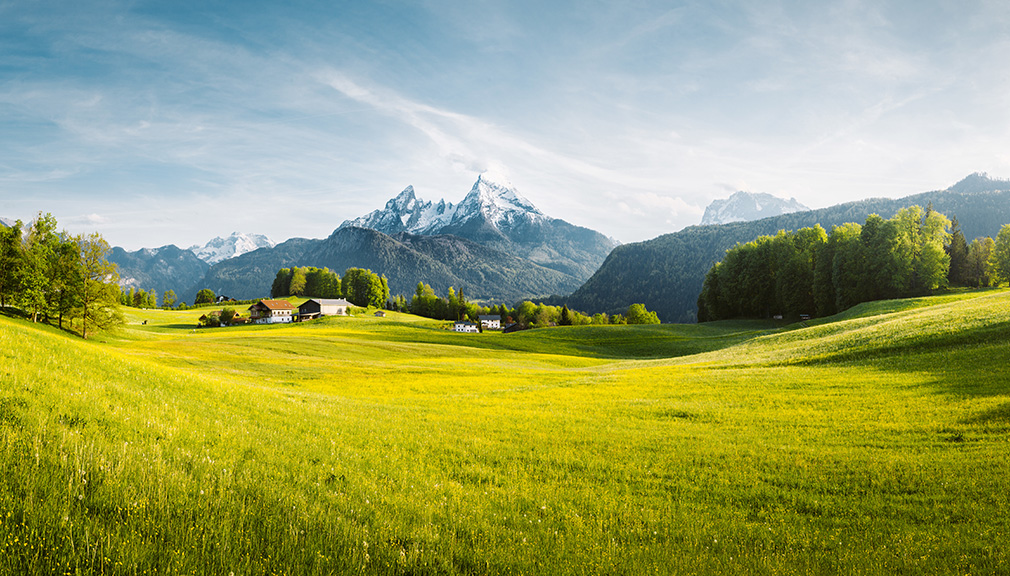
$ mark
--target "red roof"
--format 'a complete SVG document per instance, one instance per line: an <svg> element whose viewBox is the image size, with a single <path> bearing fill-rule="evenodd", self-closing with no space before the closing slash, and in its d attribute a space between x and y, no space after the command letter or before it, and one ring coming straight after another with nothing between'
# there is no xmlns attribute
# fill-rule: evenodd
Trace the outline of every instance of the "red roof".
<svg viewBox="0 0 1010 576"><path fill-rule="evenodd" d="M261 300L258 304L263 306L271 310L286 310L284 309L293 310L295 307L291 303L285 300Z"/></svg>

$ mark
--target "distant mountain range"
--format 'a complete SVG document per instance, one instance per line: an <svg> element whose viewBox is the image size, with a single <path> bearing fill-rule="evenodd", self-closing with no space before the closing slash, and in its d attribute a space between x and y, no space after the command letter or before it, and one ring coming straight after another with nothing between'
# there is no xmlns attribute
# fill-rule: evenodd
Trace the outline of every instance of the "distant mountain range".
<svg viewBox="0 0 1010 576"><path fill-rule="evenodd" d="M595 272L617 242L597 232L543 214L504 178L484 173L459 204L424 202L410 186L386 203L384 208L345 222L327 238L319 240L297 238L275 245L262 236L235 234L186 251L201 257L206 265L201 275L196 265L182 273L179 265L173 269L175 289L181 300L191 302L197 289L205 288L240 299L267 296L278 269L294 266L326 267L339 272L351 267L362 267L387 276L392 293L410 297L419 281L428 283L441 295L452 285L470 298L510 303L525 298L571 293ZM170 279L157 273L168 268L159 254L171 252L172 246L129 253L119 250L109 259L119 264L121 277L145 289L154 288L162 295Z"/></svg>
<svg viewBox="0 0 1010 576"><path fill-rule="evenodd" d="M706 208L700 225L710 225L746 221L751 221L790 213L811 210L793 198L787 200L769 194L738 191L726 199L715 200Z"/></svg>
<svg viewBox="0 0 1010 576"><path fill-rule="evenodd" d="M983 173L975 173L945 190L922 193L897 199L876 198L842 204L822 209L792 213L754 221L691 227L647 241L619 246L613 250L601 267L587 282L570 296L551 300L585 312L621 312L631 303L644 303L649 310L656 311L663 322L693 322L696 318L698 297L707 271L736 243L750 241L761 235L771 235L782 229L793 230L818 224L827 229L848 222L863 223L868 215L874 212L888 219L901 208L913 205L925 207L931 202L936 210L950 217L956 216L968 241L981 236L995 236L1004 224L1010 223L1010 181L994 179Z"/></svg>

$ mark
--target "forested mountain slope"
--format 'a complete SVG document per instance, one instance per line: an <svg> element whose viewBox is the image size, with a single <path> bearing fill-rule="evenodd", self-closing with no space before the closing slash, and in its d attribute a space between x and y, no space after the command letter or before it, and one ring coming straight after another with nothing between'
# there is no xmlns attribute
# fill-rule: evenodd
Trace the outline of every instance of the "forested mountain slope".
<svg viewBox="0 0 1010 576"><path fill-rule="evenodd" d="M1003 224L1010 223L1010 182L991 179L982 174L973 174L947 190L922 193L898 199L878 198L852 202L817 210L788 214L756 221L707 226L695 226L647 241L619 246L614 249L597 272L572 295L564 299L568 306L588 313L603 312L618 312L635 302L644 303L648 309L656 311L663 322L691 322L697 319L697 300L707 271L735 244L752 240L761 235L771 235L780 230L793 230L818 224L827 229L848 222L862 222L873 212L889 219L899 209L912 205L925 206L931 202L936 210L950 217L956 216L966 237L995 236Z"/></svg>

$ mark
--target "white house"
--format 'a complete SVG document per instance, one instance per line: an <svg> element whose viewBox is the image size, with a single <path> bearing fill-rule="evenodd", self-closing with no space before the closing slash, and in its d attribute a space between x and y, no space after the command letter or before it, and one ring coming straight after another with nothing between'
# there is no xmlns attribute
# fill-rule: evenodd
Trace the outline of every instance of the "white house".
<svg viewBox="0 0 1010 576"><path fill-rule="evenodd" d="M259 324L288 323L292 322L295 308L291 303L285 300L262 300L255 304L249 307L250 321Z"/></svg>
<svg viewBox="0 0 1010 576"><path fill-rule="evenodd" d="M324 316L341 315L347 315L349 307L353 304L344 299L317 299L309 299L298 307L298 314L299 320L309 320Z"/></svg>
<svg viewBox="0 0 1010 576"><path fill-rule="evenodd" d="M462 333L478 333L479 329L477 324L472 322L465 322L457 321L454 325L454 331Z"/></svg>
<svg viewBox="0 0 1010 576"><path fill-rule="evenodd" d="M482 328L485 329L497 330L501 329L501 315L479 315L479 321Z"/></svg>

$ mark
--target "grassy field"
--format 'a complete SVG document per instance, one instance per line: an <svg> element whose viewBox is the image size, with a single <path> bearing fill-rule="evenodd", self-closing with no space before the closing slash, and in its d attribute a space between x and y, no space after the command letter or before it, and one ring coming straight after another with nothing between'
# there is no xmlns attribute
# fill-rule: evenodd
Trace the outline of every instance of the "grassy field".
<svg viewBox="0 0 1010 576"><path fill-rule="evenodd" d="M689 325L570 327L511 334L456 335L437 322L400 314L328 319L302 325L193 329L201 312L127 311L128 327L86 342L17 319L0 320L0 574L1007 574L1010 568L1010 291L989 291L861 305L836 318L789 326L752 322Z"/></svg>

